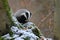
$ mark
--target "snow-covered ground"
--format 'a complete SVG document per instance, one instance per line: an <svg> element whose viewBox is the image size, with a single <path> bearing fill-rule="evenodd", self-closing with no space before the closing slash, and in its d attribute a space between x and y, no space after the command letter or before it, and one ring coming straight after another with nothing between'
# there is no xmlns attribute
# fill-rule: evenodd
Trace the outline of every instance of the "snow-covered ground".
<svg viewBox="0 0 60 40"><path fill-rule="evenodd" d="M25 40L23 39L27 37L30 38L30 40L36 40L40 38L31 32L30 31L32 30L22 30L21 28L21 30L14 26L13 27L12 25L11 30L13 33L12 38L9 34L9 33L3 36L1 36L7 40L8 39L13 39L14 37L14 40Z"/></svg>
<svg viewBox="0 0 60 40"><path fill-rule="evenodd" d="M4 38L4 40L11 40L12 38L13 40L27 40L28 39L28 40L40 40L41 39L32 32L32 29L34 29L34 27L31 26L31 24L33 24L32 22L29 22L25 24L23 26L17 20L15 17L12 17L12 19L14 22L16 26L13 26L10 29L12 33L13 33L12 36L9 33L3 36L2 36ZM47 40L48 39L48 40L53 40L51 38L46 38L44 36L41 36L44 40ZM24 29L22 29L19 26L23 27ZM27 27L27 29L25 27ZM30 29L29 27L31 27ZM26 26L26 25L28 25ZM28 27L27 26L28 26Z"/></svg>
<svg viewBox="0 0 60 40"><path fill-rule="evenodd" d="M30 40L37 40L38 39L39 40L39 37L34 34L33 33L31 30L31 29L26 30L18 29L18 27L13 26L12 25L11 30L13 33L12 37L11 35L10 37L9 33L3 36L1 36L7 40L8 39L21 40L23 40L28 37ZM48 40L46 39L51 40L53 39L49 38L45 38L44 36L41 36L45 39L43 40Z"/></svg>

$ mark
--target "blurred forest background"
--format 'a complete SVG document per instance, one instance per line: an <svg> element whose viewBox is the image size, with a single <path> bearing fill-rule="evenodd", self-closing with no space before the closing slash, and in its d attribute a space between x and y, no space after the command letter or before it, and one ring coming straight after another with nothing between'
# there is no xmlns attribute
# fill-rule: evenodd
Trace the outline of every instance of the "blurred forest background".
<svg viewBox="0 0 60 40"><path fill-rule="evenodd" d="M25 8L23 9L28 9L32 14L32 16L31 21L37 25L35 26L38 26L40 30L41 30L45 37L49 37L53 38L54 34L54 20L55 6L55 0L9 0L9 4L14 14L17 10L21 9ZM5 25L6 21L7 20L6 15L3 8L2 7L2 3L0 1L0 17L1 15L0 20L0 33L2 33L6 32L1 30L6 30L5 27L6 29ZM2 10L4 11L1 11Z"/></svg>
<svg viewBox="0 0 60 40"><path fill-rule="evenodd" d="M33 16L32 15L31 21L37 25L35 26L38 26L42 32L46 37L53 37L53 33L54 23L54 0L9 0L9 4L13 11L14 14L17 10L24 8L25 9L31 10L29 11L31 12Z"/></svg>

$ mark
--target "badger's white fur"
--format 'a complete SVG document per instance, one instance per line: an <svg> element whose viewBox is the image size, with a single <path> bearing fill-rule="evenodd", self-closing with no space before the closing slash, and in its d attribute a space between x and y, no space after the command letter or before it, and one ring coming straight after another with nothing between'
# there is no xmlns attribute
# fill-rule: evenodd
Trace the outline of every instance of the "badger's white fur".
<svg viewBox="0 0 60 40"><path fill-rule="evenodd" d="M26 14L24 13L27 12L28 14L28 20L31 16L30 12L26 9L21 9L17 10L17 11L14 15L15 17L19 17L19 16L23 15L27 18Z"/></svg>

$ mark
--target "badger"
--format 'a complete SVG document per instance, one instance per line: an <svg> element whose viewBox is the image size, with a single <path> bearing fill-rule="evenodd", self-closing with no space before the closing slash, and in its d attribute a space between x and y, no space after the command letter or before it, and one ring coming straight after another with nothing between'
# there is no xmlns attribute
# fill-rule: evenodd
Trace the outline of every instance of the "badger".
<svg viewBox="0 0 60 40"><path fill-rule="evenodd" d="M21 9L19 10L13 15L17 18L18 22L19 22L23 24L27 23L31 17L32 13L30 12L26 9Z"/></svg>
<svg viewBox="0 0 60 40"><path fill-rule="evenodd" d="M34 23L30 22L30 18L32 17L32 13L26 9L19 9L21 10L17 10L17 11L14 15L18 21L20 23L24 25L24 27L28 27L28 28L32 29L32 31L34 34L40 38L44 38L43 39L45 38L41 32ZM30 32L31 32L31 31L30 30Z"/></svg>

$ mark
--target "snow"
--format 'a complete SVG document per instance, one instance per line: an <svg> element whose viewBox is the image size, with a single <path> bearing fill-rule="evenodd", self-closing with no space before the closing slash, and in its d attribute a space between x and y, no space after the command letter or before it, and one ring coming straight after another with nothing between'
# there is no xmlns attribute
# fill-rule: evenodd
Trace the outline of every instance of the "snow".
<svg viewBox="0 0 60 40"><path fill-rule="evenodd" d="M41 39L39 37L35 35L32 31L32 29L36 28L34 26L36 25L32 26L34 24L32 22L28 22L23 25L20 24L15 17L12 17L12 19L14 22L17 26L12 26L11 28L10 28L13 33L11 37L9 33L3 36L2 37L7 40L7 39L11 40L9 39L20 40L24 40L24 38L29 37L31 39L29 40L34 40ZM21 29L17 27L18 26L20 25L25 29ZM40 36L45 39L43 40L45 40L47 39L43 36ZM21 35L20 36L20 34L21 34Z"/></svg>
<svg viewBox="0 0 60 40"><path fill-rule="evenodd" d="M3 36L2 37L6 39L10 39L15 38L14 40L25 40L22 38L30 37L30 40L37 40L35 39L40 38L38 37L34 34L33 34L31 29L26 30L20 29L17 28L19 27L12 26L11 29L12 33L13 31L13 36L12 37L8 34L7 34ZM23 34L20 36L18 35Z"/></svg>
<svg viewBox="0 0 60 40"><path fill-rule="evenodd" d="M43 36L39 36L45 40L48 40Z"/></svg>
<svg viewBox="0 0 60 40"><path fill-rule="evenodd" d="M11 39L12 37L11 38L9 34L5 34L7 35L1 36L6 39Z"/></svg>
<svg viewBox="0 0 60 40"><path fill-rule="evenodd" d="M16 27L12 26L11 29L12 32L14 33L18 32L19 29Z"/></svg>
<svg viewBox="0 0 60 40"><path fill-rule="evenodd" d="M21 38L22 37L18 37L13 40L25 40Z"/></svg>
<svg viewBox="0 0 60 40"><path fill-rule="evenodd" d="M20 36L16 34L13 34L13 38L16 38Z"/></svg>
<svg viewBox="0 0 60 40"><path fill-rule="evenodd" d="M48 40L54 40L51 38L45 38Z"/></svg>

